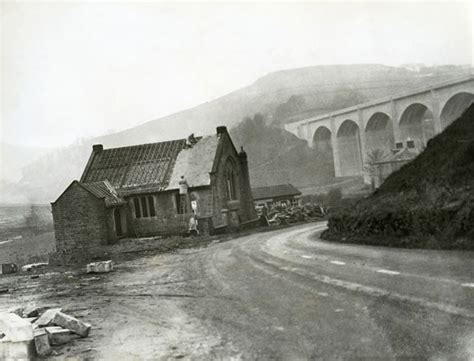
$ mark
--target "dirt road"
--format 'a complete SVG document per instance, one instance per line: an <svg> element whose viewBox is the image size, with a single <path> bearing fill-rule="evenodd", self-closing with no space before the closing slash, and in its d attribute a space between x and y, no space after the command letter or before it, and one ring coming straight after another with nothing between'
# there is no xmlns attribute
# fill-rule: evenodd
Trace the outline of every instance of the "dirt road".
<svg viewBox="0 0 474 361"><path fill-rule="evenodd" d="M218 359L302 360L311 359L379 359L384 360L408 358L434 360L469 359L474 357L474 255L470 253L406 250L333 244L317 241L317 232L323 229L324 224L312 224L264 233L259 233L222 243L214 242L207 247L120 260L114 273L94 277L80 273L47 273L33 280L26 276L0 278L0 285L10 282L14 287L11 294L0 296L0 307L30 302L65 306L67 311L92 323L94 327L90 337L78 340L59 350L60 354L56 359L72 356L81 358L118 360L193 359L199 360Z"/></svg>

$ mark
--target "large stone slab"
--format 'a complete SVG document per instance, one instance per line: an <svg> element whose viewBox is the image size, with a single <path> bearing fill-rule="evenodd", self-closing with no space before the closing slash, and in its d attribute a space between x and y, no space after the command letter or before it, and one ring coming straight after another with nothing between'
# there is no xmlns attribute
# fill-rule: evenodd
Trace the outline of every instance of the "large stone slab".
<svg viewBox="0 0 474 361"><path fill-rule="evenodd" d="M3 312L5 313L0 313L0 332L6 335L7 338L12 342L31 341L33 338L33 328L30 322L13 313Z"/></svg>
<svg viewBox="0 0 474 361"><path fill-rule="evenodd" d="M25 341L14 342L10 340L6 337L0 339L0 360L5 361L9 361L30 360L34 358L35 354L33 340Z"/></svg>
<svg viewBox="0 0 474 361"><path fill-rule="evenodd" d="M111 272L113 269L113 263L111 260L107 260L109 261L95 262L87 264L86 268L86 272L89 273L104 273Z"/></svg>
<svg viewBox="0 0 474 361"><path fill-rule="evenodd" d="M72 339L73 335L70 330L62 328L63 327L53 326L49 326L51 327L46 327L45 330L48 336L49 342L52 345L59 345L67 343Z"/></svg>
<svg viewBox="0 0 474 361"><path fill-rule="evenodd" d="M69 330L83 337L87 337L91 328L90 324L83 322L73 317L58 311L52 321L53 324L60 326Z"/></svg>
<svg viewBox="0 0 474 361"><path fill-rule="evenodd" d="M52 321L56 314L62 310L62 308L53 308L45 311L33 324L35 326L40 327L44 327L48 326L52 324Z"/></svg>
<svg viewBox="0 0 474 361"><path fill-rule="evenodd" d="M42 329L35 329L34 332L34 342L37 355L42 356L48 356L52 351L49 340L49 338L48 334L44 328L40 328Z"/></svg>
<svg viewBox="0 0 474 361"><path fill-rule="evenodd" d="M28 305L28 306L24 308L23 315L23 317L27 318L32 317L37 317L41 316L44 312L50 308L51 307L46 306L42 306Z"/></svg>

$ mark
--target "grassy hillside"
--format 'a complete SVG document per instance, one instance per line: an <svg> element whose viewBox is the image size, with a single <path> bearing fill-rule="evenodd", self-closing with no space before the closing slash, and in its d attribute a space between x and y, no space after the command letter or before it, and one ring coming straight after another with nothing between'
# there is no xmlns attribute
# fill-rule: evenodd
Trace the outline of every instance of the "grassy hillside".
<svg viewBox="0 0 474 361"><path fill-rule="evenodd" d="M430 141L426 150L413 161L388 177L384 183L374 194L360 202L353 208L339 211L330 217L328 231L323 235L327 239L337 241L410 247L474 249L474 104L458 119L443 132Z"/></svg>

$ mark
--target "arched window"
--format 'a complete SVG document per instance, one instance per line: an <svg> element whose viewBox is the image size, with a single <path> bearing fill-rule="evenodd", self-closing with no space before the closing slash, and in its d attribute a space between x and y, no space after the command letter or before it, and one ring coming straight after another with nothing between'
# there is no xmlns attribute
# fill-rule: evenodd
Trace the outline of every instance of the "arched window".
<svg viewBox="0 0 474 361"><path fill-rule="evenodd" d="M226 162L225 171L225 177L227 192L227 196L229 200L236 200L237 198L237 194L236 173L234 164L233 160L229 157Z"/></svg>

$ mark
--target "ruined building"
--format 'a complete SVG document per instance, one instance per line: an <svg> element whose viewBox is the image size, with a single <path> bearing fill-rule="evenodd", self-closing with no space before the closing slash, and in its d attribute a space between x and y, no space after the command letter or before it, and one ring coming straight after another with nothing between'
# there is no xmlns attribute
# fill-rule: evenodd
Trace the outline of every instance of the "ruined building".
<svg viewBox="0 0 474 361"><path fill-rule="evenodd" d="M58 250L75 249L85 246L111 243L124 236L133 237L186 233L191 215L196 215L200 232L209 233L246 226L256 218L249 179L247 156L243 150L237 152L225 126L219 126L215 135L198 138L191 136L186 139L108 149L103 149L103 145L95 145L80 181L74 180L52 205L55 235Z"/></svg>

